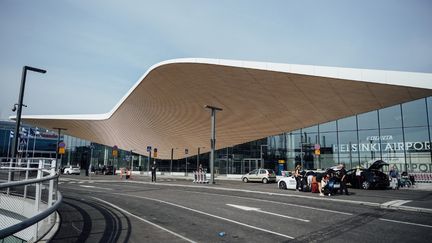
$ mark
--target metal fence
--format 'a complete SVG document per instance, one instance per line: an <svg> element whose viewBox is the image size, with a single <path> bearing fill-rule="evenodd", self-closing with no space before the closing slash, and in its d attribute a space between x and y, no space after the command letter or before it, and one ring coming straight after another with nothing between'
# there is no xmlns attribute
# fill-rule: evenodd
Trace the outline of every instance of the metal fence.
<svg viewBox="0 0 432 243"><path fill-rule="evenodd" d="M56 211L62 201L62 197L58 190L58 178L59 174L55 171L55 160L46 158L25 158L0 162L0 243L5 242L36 242L46 235L52 228L55 224L57 217Z"/></svg>

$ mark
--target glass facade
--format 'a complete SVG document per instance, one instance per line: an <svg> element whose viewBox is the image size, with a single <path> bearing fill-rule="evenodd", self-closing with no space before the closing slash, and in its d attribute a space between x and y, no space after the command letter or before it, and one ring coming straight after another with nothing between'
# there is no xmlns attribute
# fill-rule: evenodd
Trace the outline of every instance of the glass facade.
<svg viewBox="0 0 432 243"><path fill-rule="evenodd" d="M90 163L96 167L102 167L105 165L112 165L116 168L129 167L137 171L142 171L147 170L148 162L143 156L130 151L118 150L118 156L114 157L112 151L112 147L94 143L75 137L65 135L60 137L60 141L64 142L66 146L64 154L60 155L60 167L71 165L76 165L86 169L89 168ZM58 138L57 132L33 127L26 125L21 126L19 145L18 148L18 157L36 157L55 158ZM15 123L10 121L0 121L0 161L6 161L11 155L11 149L14 135Z"/></svg>
<svg viewBox="0 0 432 243"><path fill-rule="evenodd" d="M238 163L242 164L244 169L227 169L233 173L242 173L257 168L260 164L260 145L264 146L262 158L266 168L270 168L280 173L281 170L293 170L296 164L300 163L307 169L324 169L344 162L348 169L358 166L368 167L375 161L381 159L388 163L397 166L400 171L417 172L432 172L431 142L432 96L389 107L364 113L302 129L274 136L229 148L228 151L232 151L231 158L238 158ZM258 161L258 163L252 163L248 161ZM250 148L245 150L237 147Z"/></svg>

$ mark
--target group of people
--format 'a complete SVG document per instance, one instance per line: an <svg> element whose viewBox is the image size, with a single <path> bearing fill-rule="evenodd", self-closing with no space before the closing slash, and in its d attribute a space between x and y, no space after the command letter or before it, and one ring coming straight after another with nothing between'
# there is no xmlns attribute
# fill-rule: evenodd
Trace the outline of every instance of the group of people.
<svg viewBox="0 0 432 243"><path fill-rule="evenodd" d="M324 196L326 193L329 197L334 192L338 192L334 188L334 184L336 180L341 184L339 190L340 194L350 195L349 194L346 184L346 173L345 164L341 163L339 169L336 174L334 170L328 170L322 173L314 173L307 176L302 172L302 167L300 164L296 166L294 173L294 177L296 180L296 187L297 191L304 191L305 186L309 188L313 192L318 191L320 196ZM313 185L316 184L316 186Z"/></svg>

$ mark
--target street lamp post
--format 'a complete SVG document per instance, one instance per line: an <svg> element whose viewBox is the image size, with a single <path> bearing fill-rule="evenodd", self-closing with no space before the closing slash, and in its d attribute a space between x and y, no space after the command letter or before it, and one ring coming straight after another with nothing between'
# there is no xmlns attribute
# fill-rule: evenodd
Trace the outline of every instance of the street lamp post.
<svg viewBox="0 0 432 243"><path fill-rule="evenodd" d="M28 66L24 66L22 72L22 76L20 89L19 100L17 105L17 110L16 123L13 143L12 150L12 158L16 157L17 148L21 118L23 102L24 92L25 88L26 76L27 70L40 73L46 73L46 70L36 68ZM14 106L13 111L15 111L16 107L16 106Z"/></svg>
<svg viewBox="0 0 432 243"><path fill-rule="evenodd" d="M179 149L177 148L173 148L171 149L171 153L170 168L170 173L172 176L172 167L173 159L174 149Z"/></svg>
<svg viewBox="0 0 432 243"><path fill-rule="evenodd" d="M133 171L133 157L132 152L133 154L134 149L131 149L130 152L130 158L131 156L130 163L130 170Z"/></svg>
<svg viewBox="0 0 432 243"><path fill-rule="evenodd" d="M220 108L208 105L206 105L205 108L210 109L211 109L211 141L210 139L211 144L210 163L211 180L211 184L213 184L215 183L214 178L214 163L215 149L216 141L215 136L216 130L215 132L216 118L216 111L222 111L222 109Z"/></svg>
<svg viewBox="0 0 432 243"><path fill-rule="evenodd" d="M58 160L59 146L61 134L62 129L63 130L68 130L65 128L60 128L54 127L56 128L52 128L58 130L58 136L56 150L56 155L55 159L56 159L55 171L57 171L58 167Z"/></svg>
<svg viewBox="0 0 432 243"><path fill-rule="evenodd" d="M268 145L260 145L260 158L261 168L264 168L264 163L262 153L263 155L262 148L264 147L268 147Z"/></svg>

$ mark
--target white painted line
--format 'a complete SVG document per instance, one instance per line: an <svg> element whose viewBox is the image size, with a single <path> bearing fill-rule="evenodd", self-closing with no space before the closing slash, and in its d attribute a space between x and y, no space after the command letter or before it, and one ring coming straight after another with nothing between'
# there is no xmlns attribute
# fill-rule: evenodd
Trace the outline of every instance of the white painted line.
<svg viewBox="0 0 432 243"><path fill-rule="evenodd" d="M81 187L89 188L93 188L107 190L113 190L111 188L107 188L99 187L88 185L78 185Z"/></svg>
<svg viewBox="0 0 432 243"><path fill-rule="evenodd" d="M432 228L432 225L427 225L415 223L400 221L387 219L381 218L378 219L380 220L390 222L392 222L402 224L412 225L416 226L425 227Z"/></svg>
<svg viewBox="0 0 432 243"><path fill-rule="evenodd" d="M231 204L226 204L226 205L237 208L242 210L249 211L254 211L262 213L271 215L285 218L302 221L303 222L310 222L309 220L293 217L285 215L278 214L266 211L264 211L259 208L250 207L246 206Z"/></svg>
<svg viewBox="0 0 432 243"><path fill-rule="evenodd" d="M393 201L389 201L381 204L380 206L383 207L388 207L401 206L401 205L412 201L410 200L391 200Z"/></svg>
<svg viewBox="0 0 432 243"><path fill-rule="evenodd" d="M240 196L226 195L222 194L210 193L205 192L187 191L191 193L202 194L215 195L220 196L237 198L242 199L246 199L250 201L250 200L276 204L290 206L303 208L313 210L327 212L334 214L340 214L350 216L354 215L351 213L344 212L326 209L318 208L307 206L289 203L273 201L269 200L253 198L248 198Z"/></svg>
<svg viewBox="0 0 432 243"><path fill-rule="evenodd" d="M178 237L188 242L190 242L194 243L196 242L192 240L183 236L168 229L156 224L138 216L127 211L113 204L101 199L95 197L91 197L102 202L108 205L133 217L151 225L155 227L165 231Z"/></svg>
<svg viewBox="0 0 432 243"><path fill-rule="evenodd" d="M294 239L294 237L283 234L276 232L264 229L250 225L233 220L219 216L208 213L194 209L190 208L177 204L175 204L170 202L164 201L158 199L150 198L142 196L132 195L120 193L111 193L114 194L126 196L133 197L155 201L161 203L167 204L172 206L177 207L197 213L229 222L243 226L257 230L268 233L276 235L290 239Z"/></svg>

